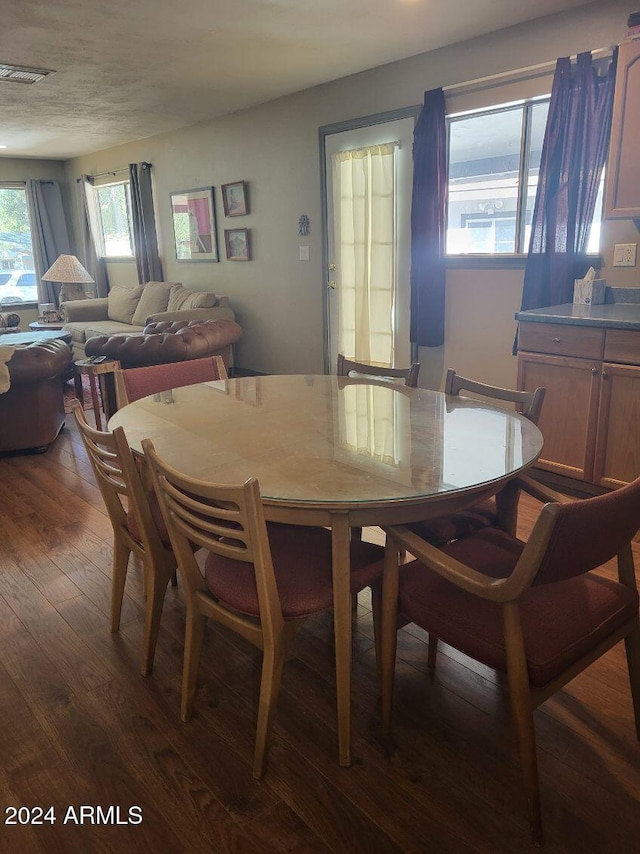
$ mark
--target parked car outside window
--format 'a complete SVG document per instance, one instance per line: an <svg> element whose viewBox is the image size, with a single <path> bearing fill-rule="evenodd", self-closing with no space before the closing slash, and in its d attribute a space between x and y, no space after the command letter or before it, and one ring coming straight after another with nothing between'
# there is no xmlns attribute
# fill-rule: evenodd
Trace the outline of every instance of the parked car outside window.
<svg viewBox="0 0 640 854"><path fill-rule="evenodd" d="M0 305L6 305L27 302L37 302L37 285L35 272L31 270L16 270L12 271L4 271L0 272Z"/></svg>

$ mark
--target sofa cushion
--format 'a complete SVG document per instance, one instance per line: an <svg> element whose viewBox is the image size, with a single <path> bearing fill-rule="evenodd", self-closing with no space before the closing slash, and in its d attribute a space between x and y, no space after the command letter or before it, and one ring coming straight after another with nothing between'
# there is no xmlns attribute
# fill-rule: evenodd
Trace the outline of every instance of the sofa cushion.
<svg viewBox="0 0 640 854"><path fill-rule="evenodd" d="M144 327L121 323L116 321L97 321L85 325L85 341L95 336L114 335L124 335L129 336L138 334L142 334Z"/></svg>
<svg viewBox="0 0 640 854"><path fill-rule="evenodd" d="M163 312L167 310L169 299L171 289L180 283L173 282L157 281L151 281L144 285L142 294L134 313L131 322L135 325L144 325L148 317L159 312Z"/></svg>
<svg viewBox="0 0 640 854"><path fill-rule="evenodd" d="M171 288L167 311L175 311L214 307L217 303L217 297L214 293L194 291L186 288L180 284L176 284Z"/></svg>
<svg viewBox="0 0 640 854"><path fill-rule="evenodd" d="M141 333L144 327L132 325L110 320L98 320L89 322L75 322L65 324L64 330L72 334L72 341L77 344L84 345L85 341L92 337L97 336L124 334L128 335Z"/></svg>
<svg viewBox="0 0 640 854"><path fill-rule="evenodd" d="M117 321L122 323L131 324L135 312L143 292L143 288L139 286L130 287L116 286L109 291L108 298L108 318L113 321Z"/></svg>

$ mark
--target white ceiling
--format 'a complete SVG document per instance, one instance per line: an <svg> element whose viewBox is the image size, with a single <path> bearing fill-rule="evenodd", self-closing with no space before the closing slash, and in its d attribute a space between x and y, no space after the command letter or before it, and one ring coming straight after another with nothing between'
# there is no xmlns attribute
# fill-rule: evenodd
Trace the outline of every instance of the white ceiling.
<svg viewBox="0 0 640 854"><path fill-rule="evenodd" d="M357 72L586 3L582 0L281 0L0 0L0 62L56 70L45 80L32 86L0 82L0 142L3 156L65 159L183 127Z"/></svg>

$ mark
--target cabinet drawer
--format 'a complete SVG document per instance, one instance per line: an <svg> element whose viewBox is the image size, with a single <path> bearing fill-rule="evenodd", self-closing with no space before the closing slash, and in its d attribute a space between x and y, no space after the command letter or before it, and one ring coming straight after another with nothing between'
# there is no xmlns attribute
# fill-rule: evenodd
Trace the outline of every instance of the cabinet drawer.
<svg viewBox="0 0 640 854"><path fill-rule="evenodd" d="M565 324L556 324L521 322L520 326L518 344L520 350L578 357L602 359L604 335L605 330L597 327L581 327Z"/></svg>
<svg viewBox="0 0 640 854"><path fill-rule="evenodd" d="M605 361L636 365L640 365L640 331L633 330L613 329L609 329L606 334L604 354Z"/></svg>

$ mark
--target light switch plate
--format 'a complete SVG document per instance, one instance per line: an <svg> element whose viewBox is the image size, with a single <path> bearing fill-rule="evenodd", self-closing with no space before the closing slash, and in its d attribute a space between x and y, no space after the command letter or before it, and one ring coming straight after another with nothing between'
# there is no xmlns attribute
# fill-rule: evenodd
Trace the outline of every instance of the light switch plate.
<svg viewBox="0 0 640 854"><path fill-rule="evenodd" d="M299 245L299 261L310 261L310 249L308 245Z"/></svg>
<svg viewBox="0 0 640 854"><path fill-rule="evenodd" d="M637 244L633 243L628 244L616 244L614 248L614 254L613 267L636 267Z"/></svg>

